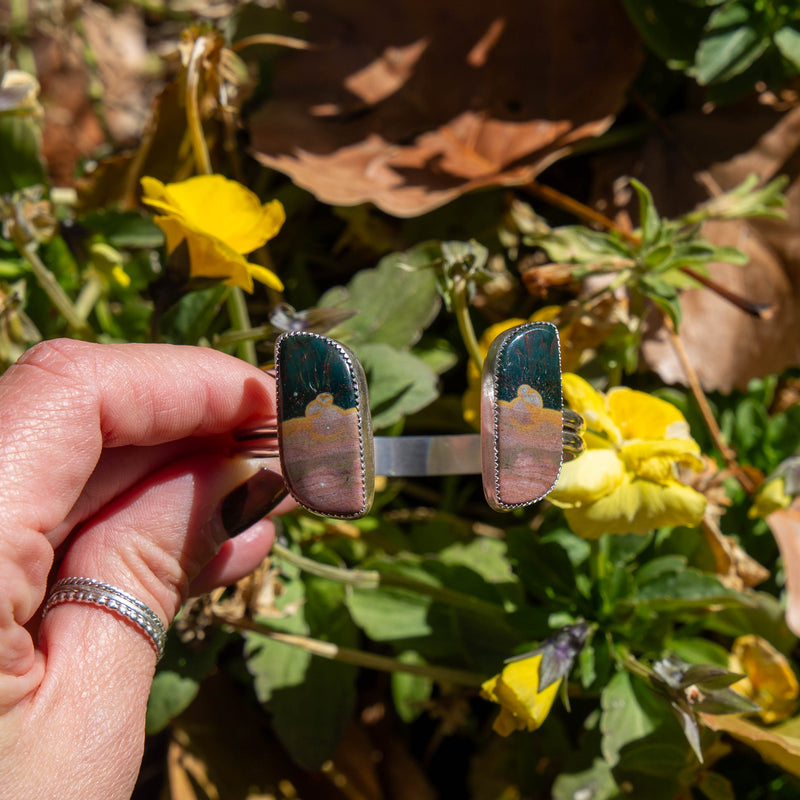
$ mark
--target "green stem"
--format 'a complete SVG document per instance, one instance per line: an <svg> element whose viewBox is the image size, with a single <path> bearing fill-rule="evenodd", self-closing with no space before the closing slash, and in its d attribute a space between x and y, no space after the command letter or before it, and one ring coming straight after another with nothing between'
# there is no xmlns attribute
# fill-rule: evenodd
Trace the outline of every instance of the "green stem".
<svg viewBox="0 0 800 800"><path fill-rule="evenodd" d="M475 613L494 616L505 615L505 611L501 606L443 587L416 580L400 574L384 573L377 570L357 570L340 568L318 562L296 553L282 545L275 543L271 549L274 554L305 572L344 584L372 589L387 587L399 588L414 592L455 608L459 608Z"/></svg>
<svg viewBox="0 0 800 800"><path fill-rule="evenodd" d="M77 311L71 300L52 273L40 259L35 249L35 243L27 243L20 241L18 237L14 235L14 242L18 249L30 266L37 281L50 300L66 321L68 326L75 332L87 339L94 339L94 333Z"/></svg>
<svg viewBox="0 0 800 800"><path fill-rule="evenodd" d="M85 323L94 308L102 293L102 281L98 275L90 274L79 295L75 302L74 307L75 313Z"/></svg>
<svg viewBox="0 0 800 800"><path fill-rule="evenodd" d="M469 312L468 291L468 281L462 276L456 276L454 283L453 297L456 317L458 327L469 356L479 371L483 368L483 358Z"/></svg>
<svg viewBox="0 0 800 800"><path fill-rule="evenodd" d="M249 312L243 290L237 286L233 286L228 294L226 301L229 317L233 331L238 332L248 331L252 329ZM238 342L237 351L239 358L257 366L257 357L254 340L248 338Z"/></svg>
<svg viewBox="0 0 800 800"><path fill-rule="evenodd" d="M213 339L212 346L217 349L223 349L229 346L240 343L244 341L256 341L264 339L274 331L273 325L263 325L242 330L228 331L217 336Z"/></svg>
<svg viewBox="0 0 800 800"><path fill-rule="evenodd" d="M275 631L254 621L246 619L234 620L215 614L214 621L236 629L254 632L268 637L276 641L303 649L311 654L353 665L388 672L402 672L421 676L442 682L468 686L479 686L486 678L477 674L445 667L405 663L393 658L343 647L306 636Z"/></svg>

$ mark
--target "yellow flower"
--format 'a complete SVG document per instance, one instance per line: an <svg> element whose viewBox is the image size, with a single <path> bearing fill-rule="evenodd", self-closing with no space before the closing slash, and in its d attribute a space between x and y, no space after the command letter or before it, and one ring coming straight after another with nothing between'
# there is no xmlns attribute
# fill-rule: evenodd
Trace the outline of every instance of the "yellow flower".
<svg viewBox="0 0 800 800"><path fill-rule="evenodd" d="M729 669L733 672L744 673L745 677L730 687L761 706L759 714L764 722L770 724L789 717L796 706L800 690L797 679L786 658L767 641L757 635L746 635L736 639L729 660Z"/></svg>
<svg viewBox="0 0 800 800"><path fill-rule="evenodd" d="M760 488L748 513L748 518L760 518L765 517L775 511L786 508L791 504L792 496L786 492L785 478L781 476L771 480L766 481Z"/></svg>
<svg viewBox="0 0 800 800"><path fill-rule="evenodd" d="M493 677L482 684L482 696L500 705L501 709L493 725L493 729L502 736L507 736L516 730L525 729L532 731L539 728L549 713L563 679L558 679L539 692L539 672L543 655L539 653L528 658L508 663L500 674Z"/></svg>
<svg viewBox="0 0 800 800"><path fill-rule="evenodd" d="M482 695L487 699L499 704L501 708L492 728L500 735L507 736L516 730L526 729L532 731L541 726L549 713L559 689L590 634L590 626L583 621L559 630L539 647L527 655L517 657L508 661L500 674L482 683Z"/></svg>
<svg viewBox="0 0 800 800"><path fill-rule="evenodd" d="M549 499L564 510L569 526L580 536L595 538L607 533L645 533L662 526L699 524L707 501L703 495L678 481L677 469L681 466L699 470L702 466L699 447L690 436L687 422L677 408L645 393L622 387L610 390L606 395L596 392L584 379L567 372L561 378L567 404L586 419L586 451L579 457L563 466L559 480Z"/></svg>
<svg viewBox="0 0 800 800"><path fill-rule="evenodd" d="M282 283L271 270L247 261L243 256L262 246L277 234L286 218L282 206L276 199L262 206L257 196L245 187L220 175L200 175L178 183L165 184L151 177L143 177L141 181L144 193L142 201L164 213L153 220L165 234L168 254L173 252L185 240L190 254L191 276L223 280L227 285L239 286L249 292L253 292L253 278L279 291L283 289Z"/></svg>

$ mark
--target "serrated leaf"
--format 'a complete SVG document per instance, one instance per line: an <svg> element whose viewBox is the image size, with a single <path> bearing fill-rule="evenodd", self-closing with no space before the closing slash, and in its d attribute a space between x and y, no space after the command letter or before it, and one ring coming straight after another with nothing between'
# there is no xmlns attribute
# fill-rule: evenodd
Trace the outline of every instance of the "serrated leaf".
<svg viewBox="0 0 800 800"><path fill-rule="evenodd" d="M357 314L334 329L330 335L354 347L362 342L379 343L400 349L408 348L419 340L423 331L437 315L440 305L435 272L430 266L432 262L431 247L426 244L402 253L395 253L383 258L375 268L359 271L342 291L340 287L325 293L319 300L318 307L335 307L356 310Z"/></svg>
<svg viewBox="0 0 800 800"><path fill-rule="evenodd" d="M353 345L353 349L367 376L369 401L372 414L372 426L377 429L389 427L433 402L439 395L437 375L425 361L414 354L382 343L365 342Z"/></svg>

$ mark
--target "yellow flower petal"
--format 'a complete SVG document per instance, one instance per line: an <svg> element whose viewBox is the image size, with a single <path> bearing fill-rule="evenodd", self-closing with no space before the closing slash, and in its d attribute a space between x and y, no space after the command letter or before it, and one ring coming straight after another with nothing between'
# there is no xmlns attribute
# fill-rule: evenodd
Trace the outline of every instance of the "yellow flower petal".
<svg viewBox="0 0 800 800"><path fill-rule="evenodd" d="M644 439L689 438L688 424L679 410L671 404L646 393L622 387L617 387L609 391L606 398L609 413L621 431L626 440Z"/></svg>
<svg viewBox="0 0 800 800"><path fill-rule="evenodd" d="M503 706L493 728L502 736L507 736L515 730L526 728L530 731L537 729L543 723L550 711L561 683L560 679L540 692L538 688L539 682L539 671L542 655L538 653L532 657L509 663L504 668L501 674L490 679L482 685L483 696Z"/></svg>
<svg viewBox="0 0 800 800"><path fill-rule="evenodd" d="M626 479L609 494L588 505L565 509L564 513L571 529L577 534L586 538L596 538L609 533L633 533L641 535L659 527L680 525L693 526L700 522L706 506L706 497L691 488L676 482L665 485L634 478L626 474Z"/></svg>
<svg viewBox="0 0 800 800"><path fill-rule="evenodd" d="M562 390L567 405L575 411L583 416L588 430L589 429L597 434L604 434L610 441L615 443L621 441L622 435L615 422L607 412L605 398L592 387L587 381L572 373L563 373L562 378Z"/></svg>
<svg viewBox="0 0 800 800"><path fill-rule="evenodd" d="M735 672L743 672L747 677L731 686L734 690L748 697L761 706L760 717L767 723L774 723L790 716L797 704L797 700L800 689L797 679L786 658L766 640L756 635L745 635L735 640L729 662L729 669Z"/></svg>
<svg viewBox="0 0 800 800"><path fill-rule="evenodd" d="M585 451L581 456L563 465L558 481L549 498L553 503L560 506L579 505L593 502L608 494L620 485L625 479L625 465L613 449L595 449Z"/></svg>
<svg viewBox="0 0 800 800"><path fill-rule="evenodd" d="M653 481L663 483L674 481L676 477L675 467L681 465L700 471L704 465L699 456L700 448L693 439L669 439L662 440L635 441L623 443L619 450L620 456L630 471L634 472L640 477Z"/></svg>
<svg viewBox="0 0 800 800"><path fill-rule="evenodd" d="M279 202L274 200L262 206L258 197L243 185L219 175L200 175L178 183L164 184L155 179L146 177L141 180L144 192L143 201L192 228L219 239L240 255L249 253L259 248L276 235L285 220L283 208Z"/></svg>
<svg viewBox="0 0 800 800"><path fill-rule="evenodd" d="M779 477L762 485L755 498L755 502L748 512L748 517L753 518L758 518L765 517L774 512L788 507L792 501L792 497L785 492L785 481L783 477Z"/></svg>
<svg viewBox="0 0 800 800"><path fill-rule="evenodd" d="M188 245L191 273L192 277L222 280L229 285L239 286L249 292L253 292L253 277L279 289L283 288L278 278L269 270L248 262L239 254L220 240L193 229L170 217L156 217L154 221L165 232L168 252L172 252L184 239Z"/></svg>

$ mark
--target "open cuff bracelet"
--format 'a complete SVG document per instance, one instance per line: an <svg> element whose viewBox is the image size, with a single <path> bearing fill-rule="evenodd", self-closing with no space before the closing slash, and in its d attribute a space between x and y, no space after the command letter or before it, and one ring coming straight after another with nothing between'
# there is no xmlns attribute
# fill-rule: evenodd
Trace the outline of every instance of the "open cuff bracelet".
<svg viewBox="0 0 800 800"><path fill-rule="evenodd" d="M280 457L284 481L297 502L310 511L327 517L356 518L368 513L372 503L375 475L404 476L482 474L487 503L496 510L508 510L536 503L552 491L564 462L582 452L584 423L578 414L562 407L560 349L557 327L547 322L530 322L502 333L492 344L483 367L481 387L481 434L385 437L372 435L366 380L361 366L351 351L339 342L316 333L295 331L284 334L276 342L277 427L241 430L236 433L237 453L266 457Z"/></svg>

